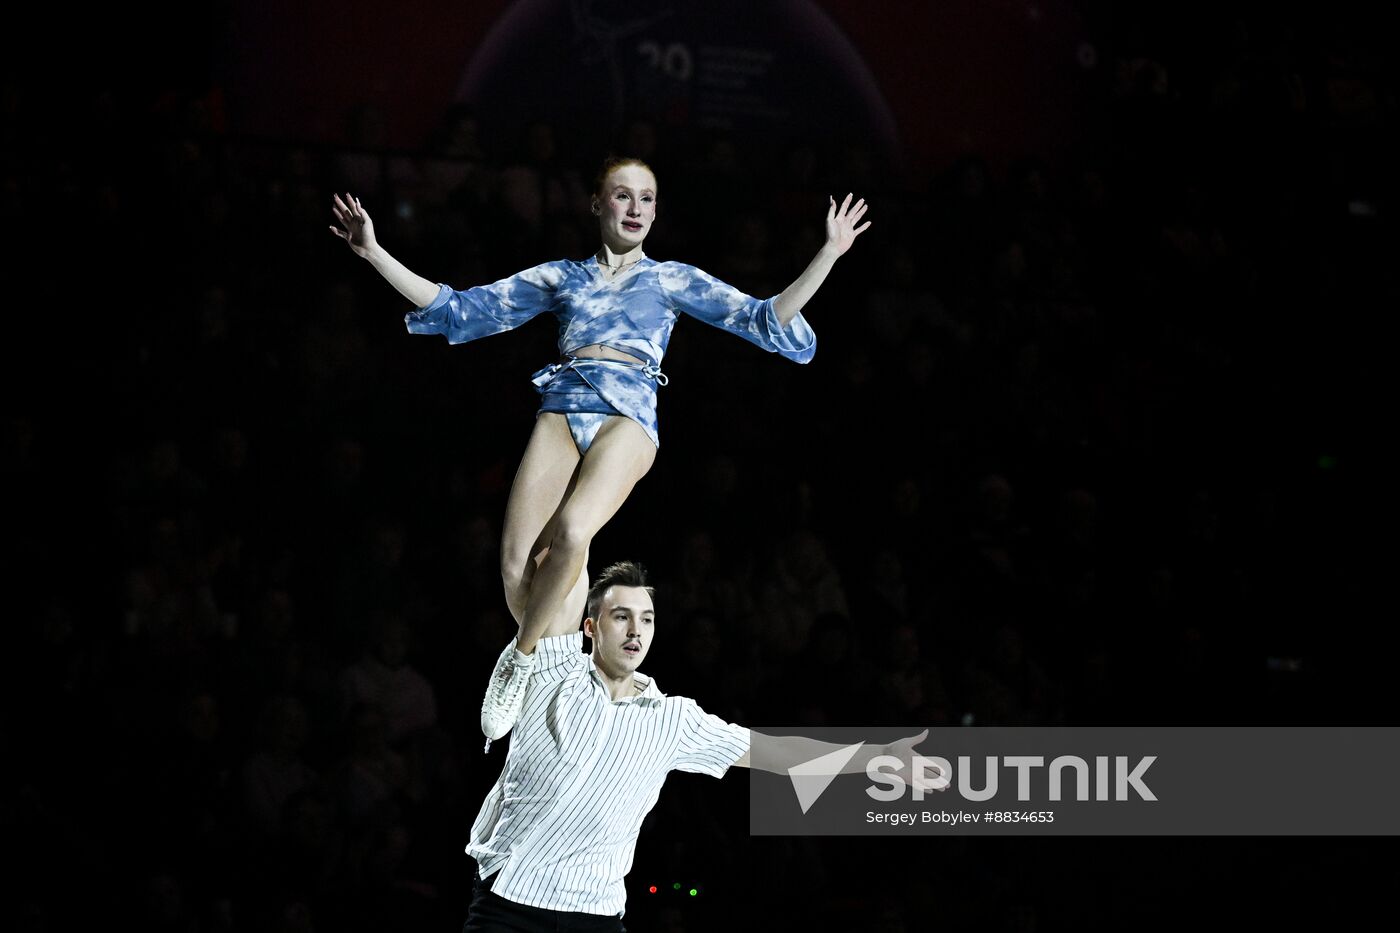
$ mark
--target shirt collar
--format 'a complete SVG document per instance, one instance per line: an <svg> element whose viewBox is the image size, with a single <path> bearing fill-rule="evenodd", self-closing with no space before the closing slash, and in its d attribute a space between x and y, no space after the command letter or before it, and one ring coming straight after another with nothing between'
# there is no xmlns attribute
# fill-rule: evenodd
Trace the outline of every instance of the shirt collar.
<svg viewBox="0 0 1400 933"><path fill-rule="evenodd" d="M641 682L643 685L641 694L630 696L609 702L620 703L642 701L658 701L664 698L664 694L658 689L655 679L640 672L634 672L634 682ZM607 685L603 679L590 654L589 661L590 674L598 688L607 696Z"/></svg>

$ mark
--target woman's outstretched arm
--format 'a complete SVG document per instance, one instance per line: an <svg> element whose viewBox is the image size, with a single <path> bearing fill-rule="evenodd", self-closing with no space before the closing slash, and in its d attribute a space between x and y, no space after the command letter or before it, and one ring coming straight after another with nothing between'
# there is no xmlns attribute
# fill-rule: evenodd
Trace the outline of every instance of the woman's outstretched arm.
<svg viewBox="0 0 1400 933"><path fill-rule="evenodd" d="M370 262L389 283L414 305L415 309L405 315L405 324L411 334L441 334L453 345L510 330L528 321L551 306L554 291L562 276L560 263L545 263L489 285L459 291L440 283L434 283L410 271L377 243L371 219L357 198L347 194L344 201L336 194L333 210L341 227L329 227L336 236L346 241L355 253Z"/></svg>
<svg viewBox="0 0 1400 933"><path fill-rule="evenodd" d="M668 263L657 279L677 309L712 325L739 335L759 346L799 363L809 362L815 352L816 336L800 312L821 285L837 259L847 251L857 236L870 226L869 222L856 226L868 207L862 199L851 205L851 195L838 207L832 198L826 222L826 241L806 270L780 295L760 301L693 267L679 263Z"/></svg>
<svg viewBox="0 0 1400 933"><path fill-rule="evenodd" d="M358 199L347 193L343 201L338 194L334 196L333 212L341 227L330 226L331 232L347 242L356 255L367 260L387 281L417 308L427 307L438 297L440 289L438 285L410 271L380 246L375 238L372 220Z"/></svg>
<svg viewBox="0 0 1400 933"><path fill-rule="evenodd" d="M855 227L869 206L861 199L851 206L852 194L848 194L839 208L831 197L826 224L826 241L809 265L797 279L773 300L773 308L781 327L785 328L813 296L831 270L836 260L849 249L856 237L870 226L870 221Z"/></svg>

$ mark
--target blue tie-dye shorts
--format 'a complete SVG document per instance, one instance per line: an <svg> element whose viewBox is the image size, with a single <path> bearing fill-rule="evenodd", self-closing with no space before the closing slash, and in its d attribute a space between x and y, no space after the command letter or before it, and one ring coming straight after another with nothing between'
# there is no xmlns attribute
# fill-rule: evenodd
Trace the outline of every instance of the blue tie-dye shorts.
<svg viewBox="0 0 1400 933"><path fill-rule="evenodd" d="M609 359L582 357L568 357L563 361L544 367L531 377L543 399L540 410L565 414L580 454L585 453L606 418L619 415L630 418L641 426L653 443L659 448L656 414L657 386L666 384L666 377L656 366Z"/></svg>

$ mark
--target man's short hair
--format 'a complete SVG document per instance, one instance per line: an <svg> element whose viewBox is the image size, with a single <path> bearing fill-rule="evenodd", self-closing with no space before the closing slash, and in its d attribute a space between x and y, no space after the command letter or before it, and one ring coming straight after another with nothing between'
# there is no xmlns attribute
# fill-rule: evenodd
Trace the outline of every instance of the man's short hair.
<svg viewBox="0 0 1400 933"><path fill-rule="evenodd" d="M586 606L586 617L597 619L603 596L609 588L615 586L638 587L644 588L650 597L654 598L654 588L648 584L645 566L635 561L619 561L604 569L595 580L589 591Z"/></svg>

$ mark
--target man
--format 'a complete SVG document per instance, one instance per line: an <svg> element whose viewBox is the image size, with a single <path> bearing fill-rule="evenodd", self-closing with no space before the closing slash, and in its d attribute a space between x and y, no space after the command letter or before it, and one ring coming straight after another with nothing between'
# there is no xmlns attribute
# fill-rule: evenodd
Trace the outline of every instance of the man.
<svg viewBox="0 0 1400 933"><path fill-rule="evenodd" d="M592 655L583 654L580 632L546 632L535 646L533 668L504 769L473 824L468 852L479 864L465 931L536 930L622 931L625 886L642 820L655 804L666 775L674 769L722 777L731 766L750 767L750 730L706 713L690 698L664 696L653 680L638 671L657 635L652 591L641 565L622 561L605 569L588 593L583 632L593 643ZM803 738L770 739L778 748L764 768L785 773L787 767L839 747ZM862 770L871 756L888 752L904 756L921 736L885 747L869 747L842 770Z"/></svg>

